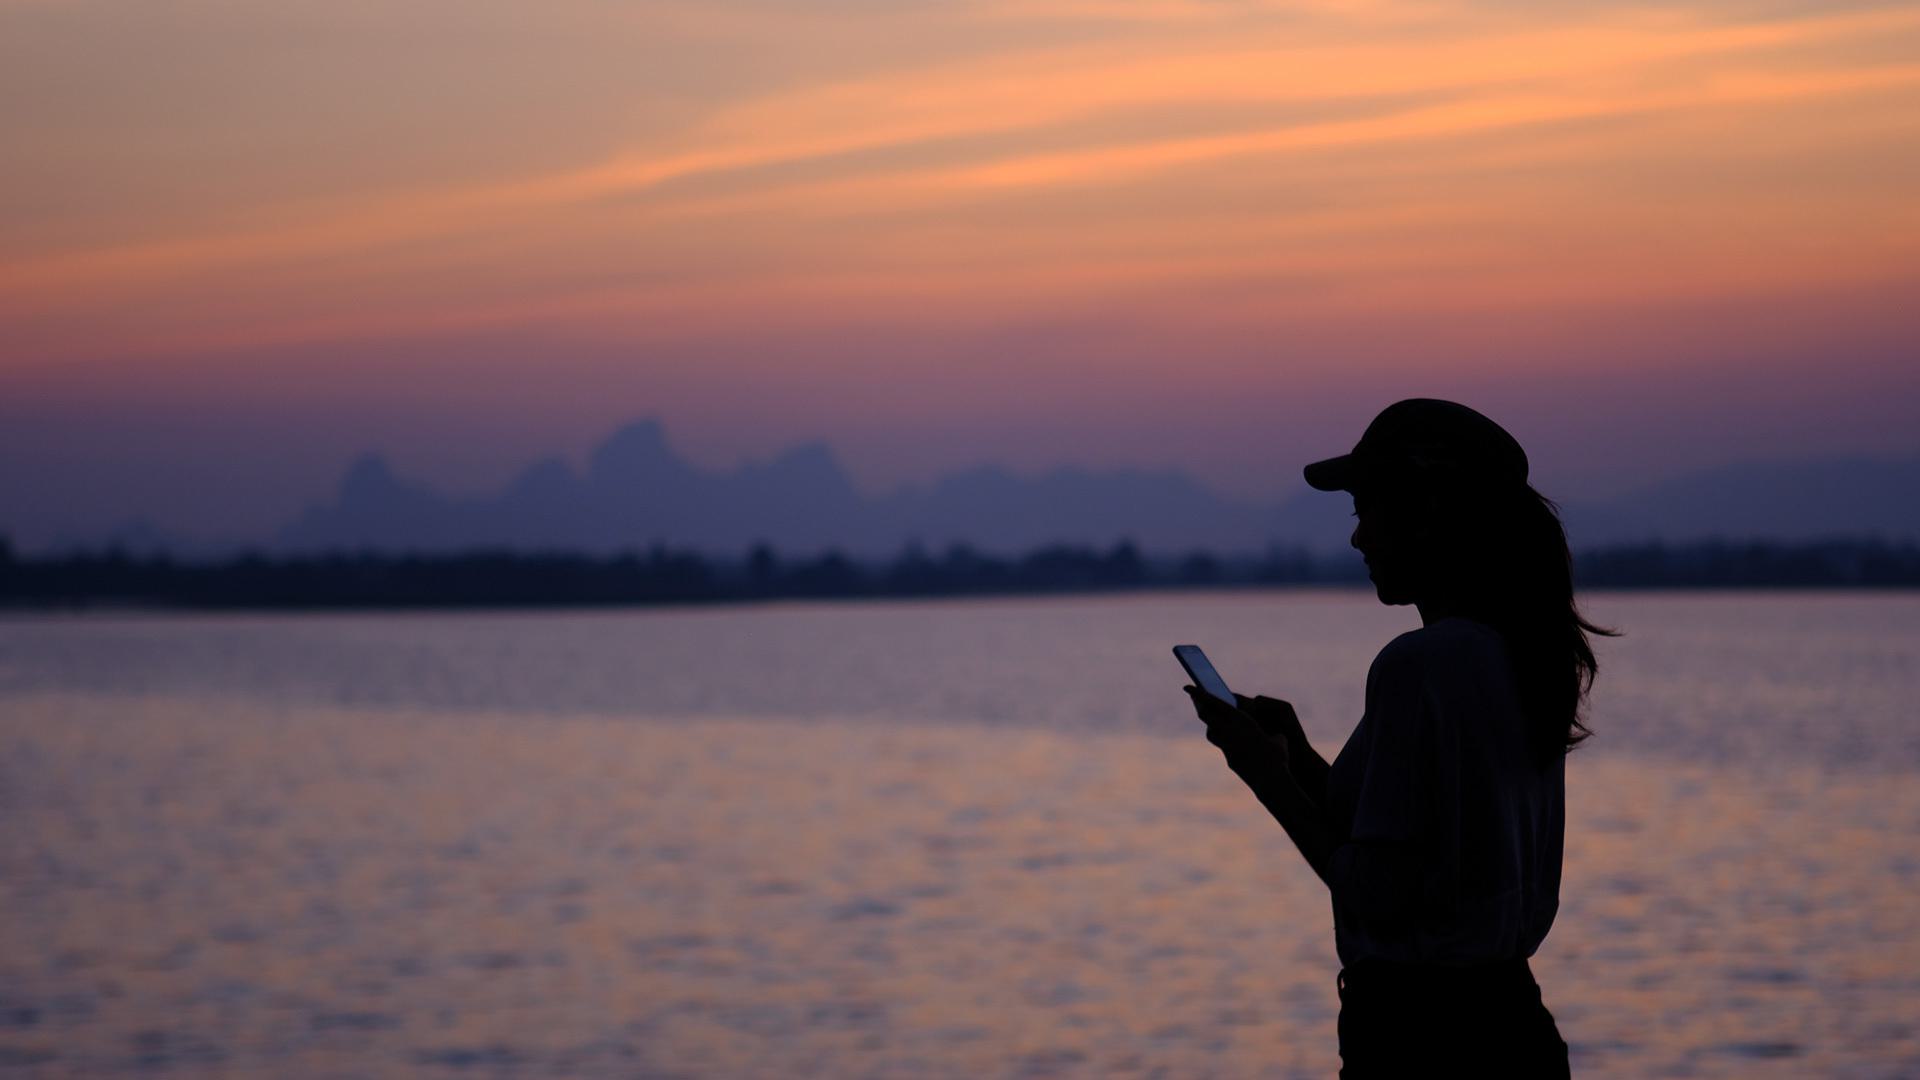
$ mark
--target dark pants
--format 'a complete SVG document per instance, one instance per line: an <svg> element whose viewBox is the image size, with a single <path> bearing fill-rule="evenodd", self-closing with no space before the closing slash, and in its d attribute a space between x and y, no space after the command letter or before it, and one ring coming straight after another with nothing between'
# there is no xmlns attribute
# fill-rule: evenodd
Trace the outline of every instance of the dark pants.
<svg viewBox="0 0 1920 1080"><path fill-rule="evenodd" d="M1420 967L1365 959L1342 971L1339 980L1340 1011L1338 1025L1342 1080L1459 1075L1482 1077L1568 1078L1568 1051L1525 960L1474 968Z"/></svg>

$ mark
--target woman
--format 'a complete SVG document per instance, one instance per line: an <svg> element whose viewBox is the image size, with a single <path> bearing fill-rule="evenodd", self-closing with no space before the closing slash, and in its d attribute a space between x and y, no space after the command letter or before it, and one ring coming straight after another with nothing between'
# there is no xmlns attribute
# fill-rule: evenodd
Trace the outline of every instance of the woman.
<svg viewBox="0 0 1920 1080"><path fill-rule="evenodd" d="M1315 489L1351 492L1358 521L1350 543L1363 554L1381 603L1416 606L1424 626L1396 638L1377 655L1367 679L1364 717L1331 765L1309 746L1291 706L1274 698L1240 698L1237 710L1188 686L1212 742L1280 823L1332 893L1339 974L1341 1077L1450 1075L1566 1077L1567 1051L1526 963L1550 928L1557 908L1564 818L1564 755L1588 734L1577 713L1597 667L1587 634L1607 633L1582 618L1574 602L1566 538L1552 503L1528 486L1526 455L1515 440L1489 418L1453 402L1414 398L1391 406L1375 418L1352 453L1306 467L1306 479Z"/></svg>

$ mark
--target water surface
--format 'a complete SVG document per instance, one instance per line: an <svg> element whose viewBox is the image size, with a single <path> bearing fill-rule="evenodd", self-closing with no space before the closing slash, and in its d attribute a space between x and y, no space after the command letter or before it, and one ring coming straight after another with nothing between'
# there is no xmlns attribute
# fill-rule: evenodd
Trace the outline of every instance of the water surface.
<svg viewBox="0 0 1920 1080"><path fill-rule="evenodd" d="M1329 756L1357 717L1367 662L1409 619L1357 593L1302 591L548 614L27 618L0 622L0 1065L45 1076L172 1070L182 1075L969 1076L993 1075L1328 1076L1336 1069L1330 915L1320 886L1195 729L1168 646L1200 641L1237 688L1291 697ZM1604 646L1592 741L1571 763L1568 860L1561 918L1534 964L1584 1075L1896 1076L1920 1074L1919 744L1910 715L1920 684L1920 597L1842 594L1599 595L1592 614L1629 632Z"/></svg>

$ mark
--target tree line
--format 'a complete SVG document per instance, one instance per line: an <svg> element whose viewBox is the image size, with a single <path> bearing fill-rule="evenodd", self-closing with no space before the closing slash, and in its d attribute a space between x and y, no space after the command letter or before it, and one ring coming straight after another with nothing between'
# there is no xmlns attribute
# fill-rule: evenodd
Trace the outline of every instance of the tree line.
<svg viewBox="0 0 1920 1080"><path fill-rule="evenodd" d="M1040 594L1144 589L1357 584L1367 580L1357 556L1326 556L1279 546L1257 556L1224 556L1198 551L1171 557L1143 555L1130 541L1107 546L1052 545L1019 555L988 554L961 543L935 553L912 544L891 559L863 559L835 551L803 556L783 555L764 543L734 558L660 546L616 555L482 551L453 554L348 553L306 556L243 555L219 560L188 560L110 550L35 557L20 557L0 538L0 606L23 608L143 607L221 609L300 609L646 605L801 599ZM1585 588L1920 587L1920 545L1872 540L1838 540L1818 543L1730 542L1619 545L1585 550L1575 560L1575 581Z"/></svg>

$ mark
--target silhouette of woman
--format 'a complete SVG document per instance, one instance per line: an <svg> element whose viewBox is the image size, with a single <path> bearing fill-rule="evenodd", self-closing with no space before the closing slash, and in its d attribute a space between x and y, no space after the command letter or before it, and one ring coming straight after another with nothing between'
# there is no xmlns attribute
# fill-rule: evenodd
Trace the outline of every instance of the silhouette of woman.
<svg viewBox="0 0 1920 1080"><path fill-rule="evenodd" d="M1208 735L1330 888L1340 972L1338 1029L1343 1078L1440 1075L1556 1077L1569 1075L1567 1051L1527 963L1547 933L1557 911L1564 823L1564 756L1589 733L1577 715L1597 667L1587 634L1608 634L1582 617L1574 601L1567 542L1554 505L1528 485L1526 454L1508 432L1465 405L1413 398L1388 407L1371 424L1352 453L1306 466L1305 477L1318 490L1351 492L1358 521L1350 543L1363 554L1381 603L1416 606L1423 624L1383 647L1368 673L1363 718L1331 765L1310 747L1291 705L1269 697L1241 697L1236 709L1188 686Z"/></svg>

